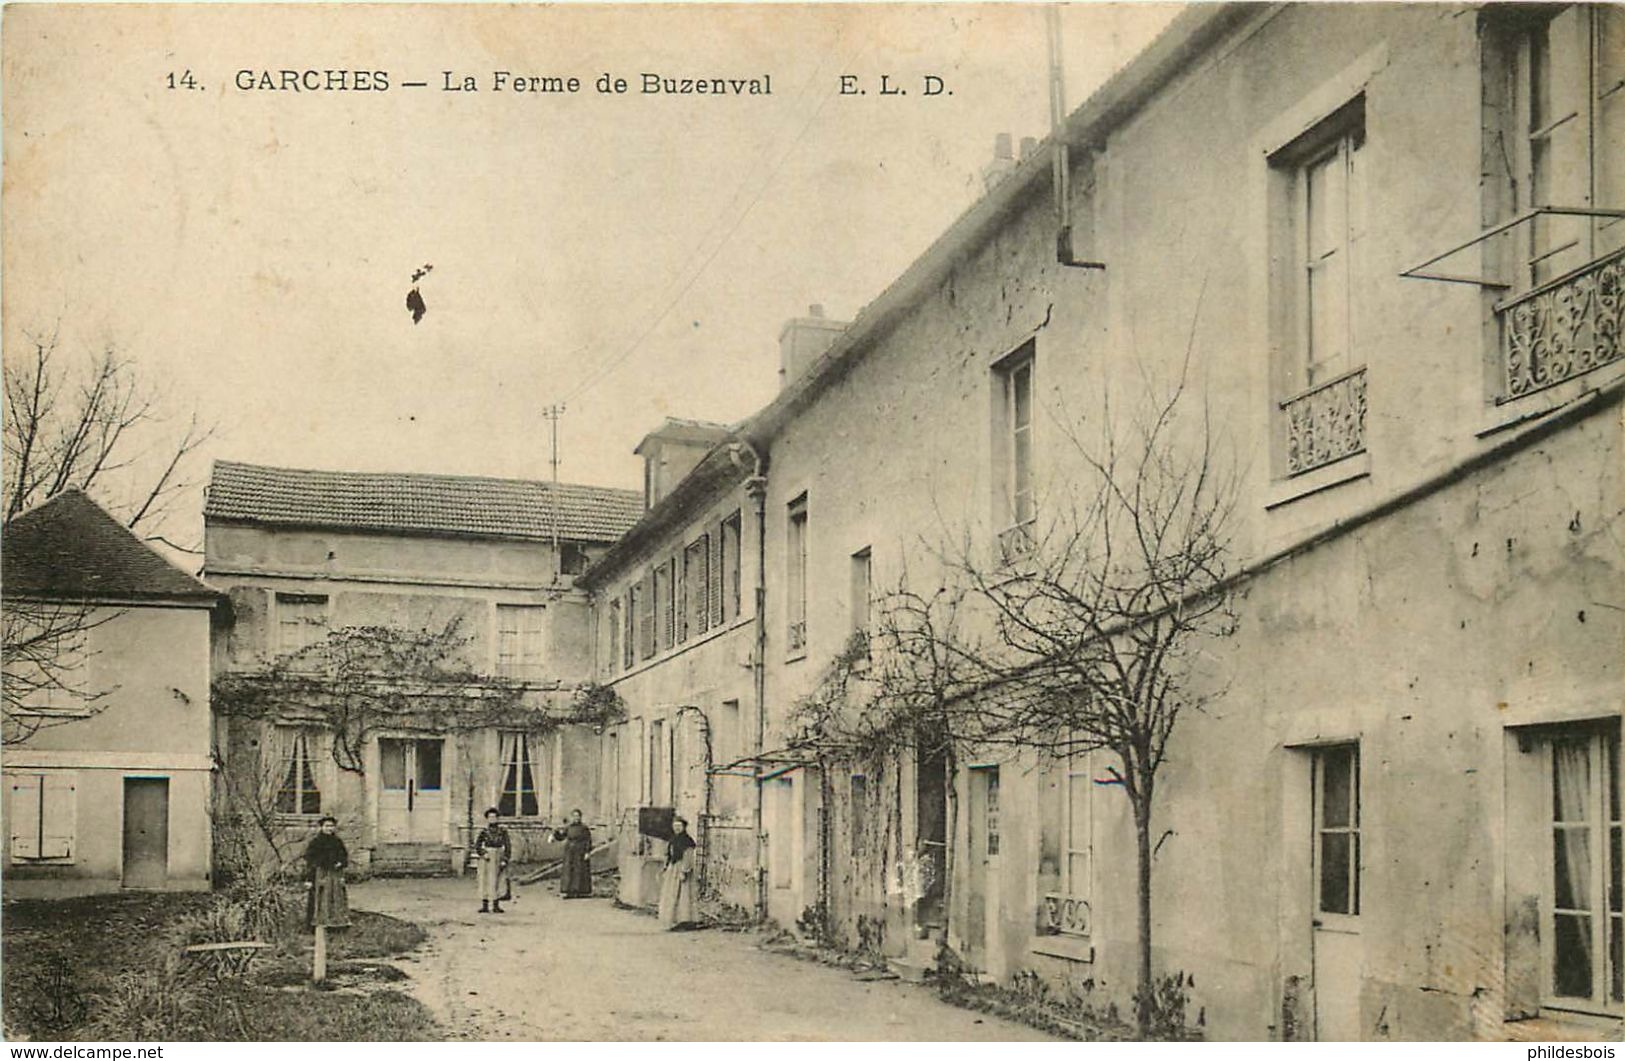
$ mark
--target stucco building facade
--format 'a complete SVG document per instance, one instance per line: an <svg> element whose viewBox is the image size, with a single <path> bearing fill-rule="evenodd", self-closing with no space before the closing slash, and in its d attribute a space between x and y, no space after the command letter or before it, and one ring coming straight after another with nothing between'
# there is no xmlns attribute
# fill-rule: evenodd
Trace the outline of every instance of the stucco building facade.
<svg viewBox="0 0 1625 1061"><path fill-rule="evenodd" d="M962 543L996 569L1090 478L1081 447L1132 422L1138 395L1185 387L1178 438L1206 437L1236 482L1230 558L1238 621L1234 635L1206 647L1190 679L1205 708L1182 716L1158 785L1153 914L1156 969L1191 974L1189 1014L1213 1038L1386 1039L1617 1035L1625 999L1619 851L1622 561L1620 284L1625 234L1625 27L1612 7L1215 6L1190 12L1067 118L1065 167L1054 167L1054 139L993 187L884 293L787 374L779 399L723 436L588 579L595 595L599 677L624 692L632 717L738 702L751 735L743 756L698 757L664 738L662 775L751 773L755 880L726 894L854 945L929 961L937 939L996 980L1029 970L1128 1012L1136 965L1134 835L1108 752L1052 757L964 748L951 768L937 757L838 762L809 753L792 721L889 586L927 581L944 544ZM660 613L686 550L736 509L759 552L760 613L689 644L661 639ZM655 650L627 662L626 617L654 600ZM690 783L655 778L655 790L619 788L703 814Z"/></svg>
<svg viewBox="0 0 1625 1061"><path fill-rule="evenodd" d="M230 598L230 620L213 650L215 676L244 694L217 709L216 747L226 768L221 781L243 816L272 823L290 846L309 834L322 814L335 815L359 865L425 869L459 865L487 807L498 807L524 859L578 806L597 821L599 742L591 724L574 724L580 691L591 678L589 613L585 594L573 584L581 569L627 529L640 507L634 492L545 483L446 476L315 472L217 461L206 507L205 573ZM410 658L439 676L434 684L397 659L354 675L331 670L328 638L346 632L372 647L433 643ZM377 683L371 705L395 693L394 708L364 719L336 714L340 683ZM499 718L484 711L497 695L516 696ZM277 701L275 687L300 691Z"/></svg>
<svg viewBox="0 0 1625 1061"><path fill-rule="evenodd" d="M5 526L4 602L9 650L4 788L7 841L1 866L7 897L55 897L118 890L205 890L211 883L211 778L209 653L211 618L221 594L169 563L81 492L69 489Z"/></svg>

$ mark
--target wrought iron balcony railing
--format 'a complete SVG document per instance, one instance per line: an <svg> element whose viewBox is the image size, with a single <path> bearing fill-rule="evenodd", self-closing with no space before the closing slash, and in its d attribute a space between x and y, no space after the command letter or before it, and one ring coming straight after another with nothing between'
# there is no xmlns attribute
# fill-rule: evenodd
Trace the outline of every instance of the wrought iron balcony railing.
<svg viewBox="0 0 1625 1061"><path fill-rule="evenodd" d="M806 648L806 621L802 620L788 624L788 646L791 653Z"/></svg>
<svg viewBox="0 0 1625 1061"><path fill-rule="evenodd" d="M1497 306L1502 322L1502 354L1504 390L1498 402L1514 400L1623 359L1622 338L1625 326L1625 248Z"/></svg>
<svg viewBox="0 0 1625 1061"><path fill-rule="evenodd" d="M1279 404L1285 418L1287 474L1294 476L1364 451L1367 403L1366 370L1363 366L1311 388Z"/></svg>

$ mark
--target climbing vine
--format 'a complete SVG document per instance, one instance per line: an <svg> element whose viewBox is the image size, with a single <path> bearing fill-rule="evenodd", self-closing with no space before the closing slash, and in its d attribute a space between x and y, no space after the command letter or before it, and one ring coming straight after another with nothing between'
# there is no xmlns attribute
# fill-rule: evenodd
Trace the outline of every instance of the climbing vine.
<svg viewBox="0 0 1625 1061"><path fill-rule="evenodd" d="M213 683L213 703L221 714L239 718L301 720L324 727L331 735L331 758L340 769L364 773L364 752L370 739L381 729L457 734L488 727L521 730L539 738L572 723L603 726L624 717L624 706L613 689L595 684L576 688L565 712L534 703L535 689L508 678L479 673L468 667L461 652L471 639L462 635L456 618L439 631L363 626L335 628L321 641L275 659L264 670L226 674ZM538 690L549 701L560 687Z"/></svg>

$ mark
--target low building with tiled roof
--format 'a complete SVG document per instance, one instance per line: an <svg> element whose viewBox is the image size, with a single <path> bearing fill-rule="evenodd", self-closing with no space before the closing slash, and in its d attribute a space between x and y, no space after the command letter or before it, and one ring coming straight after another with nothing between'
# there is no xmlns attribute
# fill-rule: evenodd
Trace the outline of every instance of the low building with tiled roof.
<svg viewBox="0 0 1625 1061"><path fill-rule="evenodd" d="M82 492L70 489L6 523L0 547L0 605L4 610L4 819L10 825L0 870L8 896L57 896L127 889L207 889L211 870L211 618L223 595L169 562Z"/></svg>
<svg viewBox="0 0 1625 1061"><path fill-rule="evenodd" d="M411 534L541 541L552 539L556 531L560 541L607 544L618 539L642 514L642 499L636 491L566 483L422 473L387 473L291 469L217 460L204 510L207 518L291 526L348 528Z"/></svg>
<svg viewBox="0 0 1625 1061"><path fill-rule="evenodd" d="M591 727L573 723L578 694L590 679L588 600L575 578L643 515L643 498L635 491L572 484L436 474L306 470L216 461L205 506L205 576L231 596L231 622L216 646L215 667L226 688L271 684L345 630L446 634L443 669L469 678L453 696L403 692L394 715L340 749L321 703L320 672L276 711L247 718L226 703L219 710L230 771L269 770L279 780L276 811L290 838L332 813L359 864L450 868L463 857L470 839L469 807L497 807L525 857L537 855L550 830L577 806L596 819L598 750ZM492 691L519 689L521 714L499 722L484 717ZM399 683L413 674L390 673L375 678Z"/></svg>

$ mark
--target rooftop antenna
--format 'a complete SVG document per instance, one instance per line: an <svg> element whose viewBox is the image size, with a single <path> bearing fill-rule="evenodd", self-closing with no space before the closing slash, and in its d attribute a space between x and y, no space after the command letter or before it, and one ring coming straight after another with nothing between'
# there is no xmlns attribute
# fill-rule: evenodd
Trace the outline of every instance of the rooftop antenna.
<svg viewBox="0 0 1625 1061"><path fill-rule="evenodd" d="M558 421L567 409L563 402L545 407L540 414L550 422L551 446L550 462L552 487L550 493L553 558L554 562L553 583L558 583L562 576L562 558L559 533L559 462Z"/></svg>

